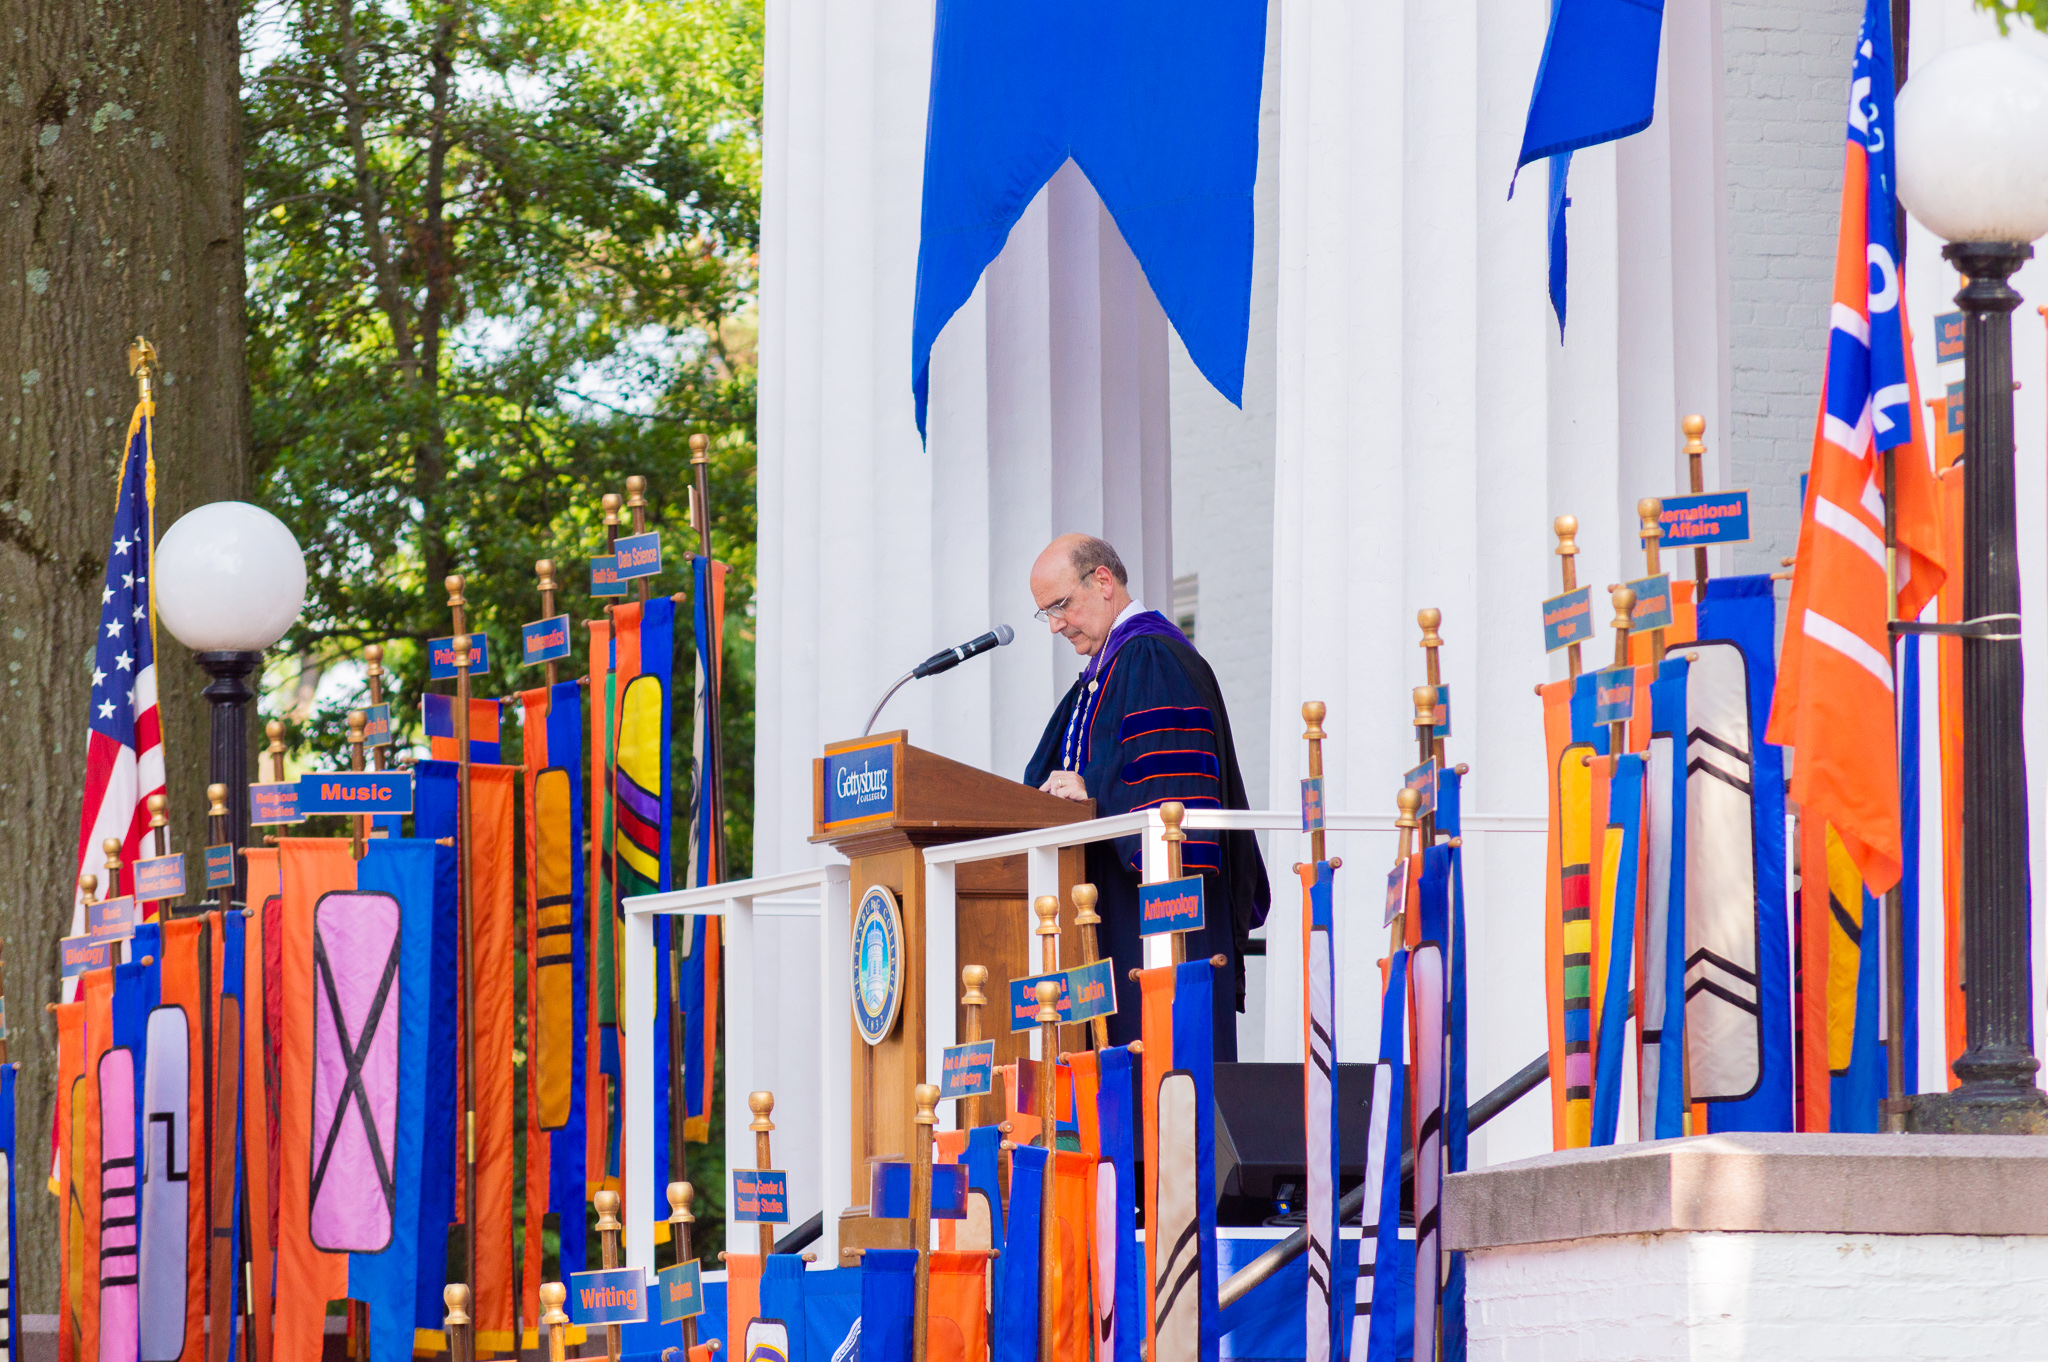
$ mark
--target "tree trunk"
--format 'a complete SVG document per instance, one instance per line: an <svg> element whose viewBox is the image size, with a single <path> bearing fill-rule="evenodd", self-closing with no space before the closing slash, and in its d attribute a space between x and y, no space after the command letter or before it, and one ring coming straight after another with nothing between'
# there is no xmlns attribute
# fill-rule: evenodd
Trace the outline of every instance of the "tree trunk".
<svg viewBox="0 0 2048 1362"><path fill-rule="evenodd" d="M57 1036L43 1005L59 997L58 940L70 926L85 757L90 662L122 440L136 394L124 363L127 342L145 334L160 352L156 436L158 535L194 505L248 494L249 407L244 354L241 139L236 8L225 0L160 0L148 5L107 5L95 0L27 0L10 8L0 102L6 209L0 216L0 642L5 679L0 708L0 906L17 1088L20 1165L14 1172L25 1312L57 1310L57 1202L46 1193ZM182 646L160 629L157 659L174 848L186 851L189 878L205 841L207 719L199 691L206 681Z"/></svg>

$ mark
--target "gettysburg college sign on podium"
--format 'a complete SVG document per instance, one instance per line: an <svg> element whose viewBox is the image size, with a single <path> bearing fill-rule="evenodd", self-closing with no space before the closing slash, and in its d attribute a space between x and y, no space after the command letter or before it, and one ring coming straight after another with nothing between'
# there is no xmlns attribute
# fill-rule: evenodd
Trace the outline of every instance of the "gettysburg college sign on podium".
<svg viewBox="0 0 2048 1362"><path fill-rule="evenodd" d="M926 1072L925 891L921 847L1088 820L1094 816L1094 803L1065 800L910 745L901 730L830 745L814 764L814 841L829 843L849 858L857 921L849 992L828 1005L854 1007L850 1169L854 1188L866 1188L870 1158L908 1159L912 1148L913 1088L939 1078ZM957 869L955 939L958 962L986 966L995 985L1035 973L1025 858L1021 855L961 864ZM854 1206L841 1222L840 1245L845 1247L908 1247L909 1221L868 1218L866 1206ZM1081 847L1061 852L1061 897L1084 877ZM997 1037L995 1063L1009 1063L1028 1048L1027 1037ZM1070 922L1063 924L1063 958L1078 958L1078 936ZM958 1035L962 1017L938 1020L946 1035ZM990 1122L1002 1120L999 1102L983 1108Z"/></svg>

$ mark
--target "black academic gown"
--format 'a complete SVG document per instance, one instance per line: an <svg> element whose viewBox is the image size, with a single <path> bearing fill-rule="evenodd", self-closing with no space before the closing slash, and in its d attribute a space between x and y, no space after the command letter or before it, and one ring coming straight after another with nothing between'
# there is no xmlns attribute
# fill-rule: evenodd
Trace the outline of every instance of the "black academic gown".
<svg viewBox="0 0 2048 1362"><path fill-rule="evenodd" d="M1102 818L1177 801L1190 808L1249 808L1225 707L1212 669L1178 633L1141 635L1122 643L1106 664L1094 713L1078 740L1077 767ZM1182 851L1183 873L1204 875L1205 928L1187 936L1188 960L1221 954L1231 963L1216 987L1215 1059L1228 1062L1237 1058L1235 1016L1244 1003L1243 943L1267 915L1271 894L1256 836L1248 832L1190 831ZM1098 888L1104 950L1114 961L1119 1010L1108 1022L1112 1043L1125 1043L1140 1036L1140 992L1127 972L1142 965L1138 891L1142 868L1142 838L1136 834L1086 847L1086 877ZM1085 673L1057 706L1024 778L1038 787L1060 766L1070 718L1090 681Z"/></svg>

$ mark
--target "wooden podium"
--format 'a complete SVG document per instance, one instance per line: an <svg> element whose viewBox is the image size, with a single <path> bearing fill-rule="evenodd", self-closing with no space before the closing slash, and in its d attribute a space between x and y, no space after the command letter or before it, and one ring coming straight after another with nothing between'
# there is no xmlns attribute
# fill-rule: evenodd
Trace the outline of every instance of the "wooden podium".
<svg viewBox="0 0 2048 1362"><path fill-rule="evenodd" d="M927 1025L925 964L926 910L922 847L1076 822L1094 818L1094 804L1064 799L909 745L904 730L828 745L814 764L814 841L832 845L850 860L855 913L871 885L889 889L900 906L903 929L900 1012L886 1037L871 1046L856 1028L852 1044L851 1172L854 1197L866 1202L870 1159L910 1157L914 1086L939 1079L925 1072ZM1028 1052L1028 1034L1009 1034L1006 1004L1009 980L1039 973L1030 920L1026 859L1022 854L956 867L956 952L959 965L981 964L990 970L982 1034L994 1040L998 1066ZM868 1219L866 1205L857 1203L841 1220L841 1247L908 1247L909 1221ZM1080 959L1068 890L1083 878L1083 849L1061 851L1062 960ZM1000 1100L982 1102L984 1124L1002 1120ZM958 1035L964 1020L956 1003L947 1035ZM850 1007L850 993L826 1000L826 1006Z"/></svg>

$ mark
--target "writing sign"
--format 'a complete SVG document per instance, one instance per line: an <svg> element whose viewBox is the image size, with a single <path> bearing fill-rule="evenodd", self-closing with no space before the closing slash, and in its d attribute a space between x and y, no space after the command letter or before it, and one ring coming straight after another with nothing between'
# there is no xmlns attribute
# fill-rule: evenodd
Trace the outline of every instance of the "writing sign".
<svg viewBox="0 0 2048 1362"><path fill-rule="evenodd" d="M622 582L656 575L660 570L660 544L658 532L650 532L622 537L615 541L614 555L617 578Z"/></svg>
<svg viewBox="0 0 2048 1362"><path fill-rule="evenodd" d="M1204 925L1203 877L1198 874L1179 879L1140 886L1140 937L1175 931L1199 931Z"/></svg>
<svg viewBox="0 0 2048 1362"><path fill-rule="evenodd" d="M570 623L568 615L563 614L523 624L521 634L523 665L533 665L568 657L571 652Z"/></svg>
<svg viewBox="0 0 2048 1362"><path fill-rule="evenodd" d="M1404 909L1407 878L1407 866L1405 862L1398 862L1389 873L1387 880L1386 899L1383 927L1390 926Z"/></svg>
<svg viewBox="0 0 2048 1362"><path fill-rule="evenodd" d="M731 1220L744 1223L788 1223L789 1215L786 1172L778 1170L733 1170L734 1193L729 1211Z"/></svg>
<svg viewBox="0 0 2048 1362"><path fill-rule="evenodd" d="M673 1324L702 1314L704 1310L700 1263L693 1260L662 1269L657 1275L657 1293L661 1324Z"/></svg>
<svg viewBox="0 0 2048 1362"><path fill-rule="evenodd" d="M1702 546L1723 543L1745 542L1750 538L1749 519L1749 492L1744 489L1663 498L1659 521L1662 532L1662 546L1666 548Z"/></svg>
<svg viewBox="0 0 2048 1362"><path fill-rule="evenodd" d="M1434 758L1407 772L1403 779L1406 788L1417 791L1421 801L1417 811L1417 817L1427 817L1434 813L1437 800L1438 770Z"/></svg>
<svg viewBox="0 0 2048 1362"><path fill-rule="evenodd" d="M1632 718L1635 688L1634 667L1625 665L1604 670L1595 674L1595 702L1594 723L1603 724L1626 721Z"/></svg>
<svg viewBox="0 0 2048 1362"><path fill-rule="evenodd" d="M257 826L290 824L302 821L303 815L298 806L299 785L295 782L269 784L257 784L249 787L251 823Z"/></svg>
<svg viewBox="0 0 2048 1362"><path fill-rule="evenodd" d="M95 941L121 938L131 934L135 919L135 901L132 897L122 896L110 898L88 905L86 939Z"/></svg>
<svg viewBox="0 0 2048 1362"><path fill-rule="evenodd" d="M1313 832L1324 828L1323 782L1320 777L1301 779L1301 811L1303 832Z"/></svg>
<svg viewBox="0 0 2048 1362"><path fill-rule="evenodd" d="M1545 651L1549 652L1588 640L1592 633L1590 587L1582 587L1544 601L1542 605Z"/></svg>
<svg viewBox="0 0 2048 1362"><path fill-rule="evenodd" d="M598 555L590 558L591 583L590 594L594 597L622 597L628 594L627 584L618 575L616 555Z"/></svg>
<svg viewBox="0 0 2048 1362"><path fill-rule="evenodd" d="M844 822L891 816L894 812L895 748L893 742L825 755L824 764L823 823L828 826Z"/></svg>
<svg viewBox="0 0 2048 1362"><path fill-rule="evenodd" d="M572 1323L589 1326L645 1322L647 1317L647 1285L643 1269L617 1268L569 1275L568 1311Z"/></svg>
<svg viewBox="0 0 2048 1362"><path fill-rule="evenodd" d="M429 679L454 679L458 672L452 635L429 639L430 661ZM470 653L467 669L473 674L489 668L488 640L483 634L470 633Z"/></svg>
<svg viewBox="0 0 2048 1362"><path fill-rule="evenodd" d="M230 844L219 844L206 847L204 851L206 886L209 890L233 885L235 879L234 866L234 847Z"/></svg>
<svg viewBox="0 0 2048 1362"><path fill-rule="evenodd" d="M61 977L67 979L88 971L108 967L115 963L115 948L121 938L94 939L83 936L61 938L60 945Z"/></svg>
<svg viewBox="0 0 2048 1362"><path fill-rule="evenodd" d="M1631 617L1631 628L1637 632L1669 627L1674 622L1668 573L1628 582L1627 587L1636 595Z"/></svg>
<svg viewBox="0 0 2048 1362"><path fill-rule="evenodd" d="M133 869L135 896L146 901L158 901L183 897L186 891L183 853L174 853L169 855L136 862Z"/></svg>
<svg viewBox="0 0 2048 1362"><path fill-rule="evenodd" d="M364 741L366 748L387 747L392 743L390 706L386 703L365 707Z"/></svg>
<svg viewBox="0 0 2048 1362"><path fill-rule="evenodd" d="M297 807L300 814L404 814L412 811L412 788L410 772L343 772L339 773L310 773L299 778Z"/></svg>
<svg viewBox="0 0 2048 1362"><path fill-rule="evenodd" d="M993 1090L994 1056L994 1041L987 1040L949 1047L943 1051L940 1090L941 1100L950 1100L990 1094Z"/></svg>
<svg viewBox="0 0 2048 1362"><path fill-rule="evenodd" d="M1934 321L1937 364L1964 359L1966 346L1965 318L1961 310L1936 315Z"/></svg>

